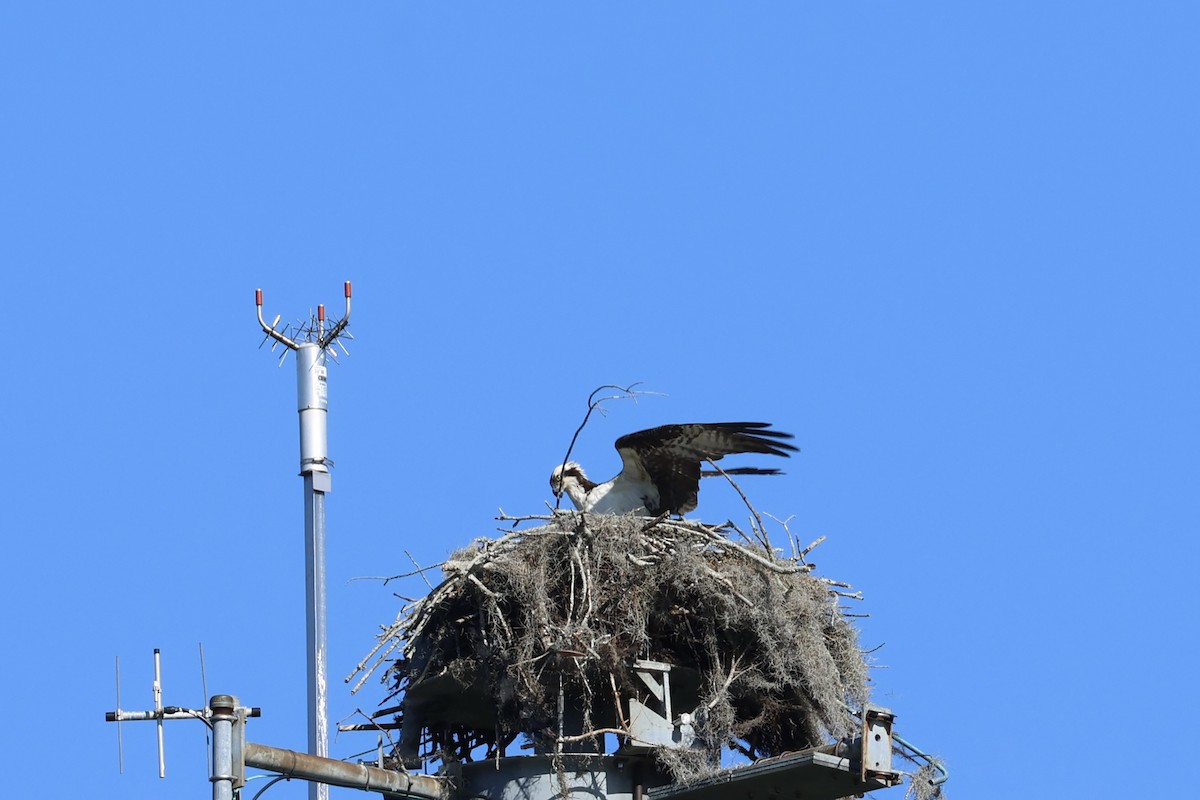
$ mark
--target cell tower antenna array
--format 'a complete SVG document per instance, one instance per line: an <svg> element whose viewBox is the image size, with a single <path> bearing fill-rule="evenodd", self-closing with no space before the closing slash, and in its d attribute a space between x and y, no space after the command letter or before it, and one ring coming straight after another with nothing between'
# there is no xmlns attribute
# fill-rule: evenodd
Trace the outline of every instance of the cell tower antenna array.
<svg viewBox="0 0 1200 800"><path fill-rule="evenodd" d="M263 291L256 288L257 317L266 337L273 340L272 350L281 343L285 348L280 359L280 366L289 351L296 351L298 407L300 423L300 471L304 484L304 522L305 526L308 705L308 737L309 755L328 757L325 538L325 496L331 489L327 436L328 393L326 355L336 358L334 343L348 356L340 338L353 338L347 330L351 309L351 282L345 281L345 315L327 326L324 305L318 305L316 316L299 326L294 338L278 328L279 316L268 326L263 316ZM329 787L319 783L309 783L309 800L327 800Z"/></svg>

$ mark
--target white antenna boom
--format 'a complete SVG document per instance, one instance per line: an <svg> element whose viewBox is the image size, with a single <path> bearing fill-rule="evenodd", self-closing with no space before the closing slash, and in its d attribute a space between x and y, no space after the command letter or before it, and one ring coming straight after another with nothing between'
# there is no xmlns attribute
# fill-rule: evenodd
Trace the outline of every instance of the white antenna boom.
<svg viewBox="0 0 1200 800"><path fill-rule="evenodd" d="M117 708L116 712L117 716L118 751L119 761L119 773L123 775L123 744L120 720L121 708L120 685L120 657L116 656L115 668L116 686L116 702Z"/></svg>
<svg viewBox="0 0 1200 800"><path fill-rule="evenodd" d="M160 779L165 777L165 763L164 744L162 692L161 673L161 658L160 649L154 648L154 673L153 690L154 704L157 720L157 742L159 773Z"/></svg>

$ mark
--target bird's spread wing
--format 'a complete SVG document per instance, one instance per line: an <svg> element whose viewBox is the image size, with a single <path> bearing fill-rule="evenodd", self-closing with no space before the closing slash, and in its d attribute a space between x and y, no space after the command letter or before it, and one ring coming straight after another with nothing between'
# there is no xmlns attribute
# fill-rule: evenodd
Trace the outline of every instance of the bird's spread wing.
<svg viewBox="0 0 1200 800"><path fill-rule="evenodd" d="M681 514L693 510L696 506L702 462L709 460L715 461L727 455L741 453L756 453L786 456L797 448L780 440L792 438L790 434L769 430L769 423L740 422L736 423L699 423L668 425L626 435L617 440L615 445L624 462L624 475L646 475L657 488L659 495L659 509L647 509L653 513L668 511Z"/></svg>

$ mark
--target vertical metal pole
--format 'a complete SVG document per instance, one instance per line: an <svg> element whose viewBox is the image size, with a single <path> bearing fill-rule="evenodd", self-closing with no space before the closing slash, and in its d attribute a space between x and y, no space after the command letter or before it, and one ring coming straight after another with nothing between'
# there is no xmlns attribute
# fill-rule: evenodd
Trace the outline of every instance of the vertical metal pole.
<svg viewBox="0 0 1200 800"><path fill-rule="evenodd" d="M309 754L327 758L328 750L325 542L325 496L331 488L327 447L327 413L328 407L326 349L346 333L351 311L351 282L344 283L345 315L326 331L325 306L319 305L315 326L301 331L317 341L297 342L275 328L279 318L269 326L263 318L261 289L256 290L257 320L268 338L296 352L301 466L300 473L304 480L305 513L306 601ZM328 786L310 782L309 800L328 800Z"/></svg>
<svg viewBox="0 0 1200 800"><path fill-rule="evenodd" d="M324 504L325 492L314 487L323 475L328 486L328 473L306 473L304 477L305 513L306 583L308 603L306 619L307 630L308 684L308 745L310 754L322 757L328 757L327 688L326 578L325 565L325 515ZM328 796L328 787L314 783L310 785L310 798L323 798Z"/></svg>
<svg viewBox="0 0 1200 800"><path fill-rule="evenodd" d="M298 395L300 420L301 472L304 481L306 577L306 622L308 697L308 753L328 758L327 664L325 541L325 495L332 487L327 465L327 373L324 350L318 343L305 343L297 346ZM309 786L309 800L327 800L328 785L312 782Z"/></svg>
<svg viewBox="0 0 1200 800"><path fill-rule="evenodd" d="M236 699L228 695L216 695L210 699L210 707L212 711L213 753L212 772L210 778L213 785L213 800L234 800L233 729L234 716L237 703Z"/></svg>

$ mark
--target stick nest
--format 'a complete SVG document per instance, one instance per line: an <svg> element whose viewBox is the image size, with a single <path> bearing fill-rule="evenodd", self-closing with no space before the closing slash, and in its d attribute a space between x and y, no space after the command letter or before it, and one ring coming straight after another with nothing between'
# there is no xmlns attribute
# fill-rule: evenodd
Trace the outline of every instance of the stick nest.
<svg viewBox="0 0 1200 800"><path fill-rule="evenodd" d="M671 663L677 710L693 713L700 749L659 748L657 754L676 779L693 778L718 764L721 748L732 747L755 759L814 746L852 733L845 705L865 702L867 671L854 627L839 610L840 582L814 576L802 557L783 559L764 544L736 544L725 535L729 529L693 521L559 512L550 517L520 518L541 524L493 539L479 539L441 564L445 579L425 597L407 604L395 622L383 630L377 647L358 667L367 674L390 659L384 679L394 695L405 694L407 723L418 722L408 703L415 698L427 699L419 721L427 752L445 760L471 760L484 745L490 758L523 733L540 752L562 752L583 743L602 751L604 735L628 731L622 699L639 691L631 665L638 658Z"/></svg>

